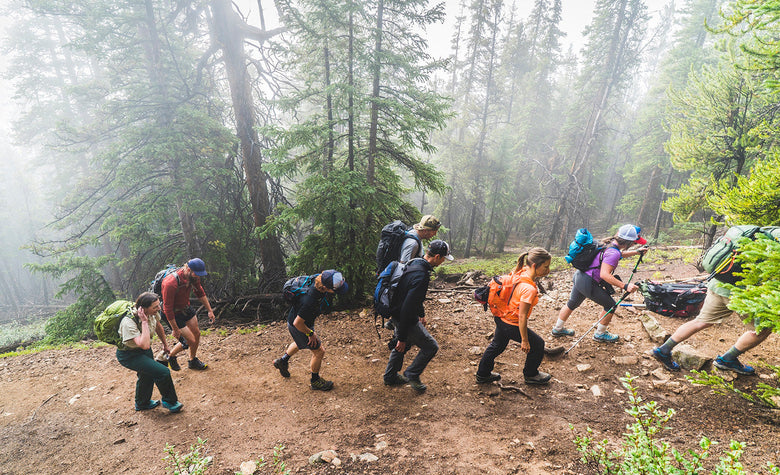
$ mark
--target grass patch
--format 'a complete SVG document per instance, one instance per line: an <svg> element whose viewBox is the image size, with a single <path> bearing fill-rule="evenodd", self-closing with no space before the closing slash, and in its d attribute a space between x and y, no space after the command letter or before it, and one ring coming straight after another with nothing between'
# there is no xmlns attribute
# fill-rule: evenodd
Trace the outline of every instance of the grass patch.
<svg viewBox="0 0 780 475"><path fill-rule="evenodd" d="M0 347L7 347L13 345L42 339L45 335L45 328L47 319L43 318L32 323L20 324L16 322L11 322L0 325Z"/></svg>
<svg viewBox="0 0 780 475"><path fill-rule="evenodd" d="M107 345L109 344L100 342L85 344L87 343L70 343L54 344L41 342L24 347L20 347L13 351L0 354L0 359L4 358L36 353L48 350L59 350L72 348L79 349L89 349Z"/></svg>

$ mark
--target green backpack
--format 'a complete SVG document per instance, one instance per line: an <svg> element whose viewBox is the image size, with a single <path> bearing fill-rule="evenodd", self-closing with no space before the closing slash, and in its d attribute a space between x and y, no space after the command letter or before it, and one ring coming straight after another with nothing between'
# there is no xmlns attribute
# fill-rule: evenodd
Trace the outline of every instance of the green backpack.
<svg viewBox="0 0 780 475"><path fill-rule="evenodd" d="M126 300L117 300L111 304L100 314L95 319L93 326L97 338L101 341L115 345L121 349L125 348L118 331L122 319L126 316L131 313L134 303Z"/></svg>
<svg viewBox="0 0 780 475"><path fill-rule="evenodd" d="M716 279L722 282L734 284L739 280L733 273L742 271L741 264L734 259L738 251L738 240L743 238L755 239L759 237L772 239L776 241L780 240L780 227L773 226L761 227L749 225L740 225L729 228L724 235L717 239L702 257L702 267Z"/></svg>

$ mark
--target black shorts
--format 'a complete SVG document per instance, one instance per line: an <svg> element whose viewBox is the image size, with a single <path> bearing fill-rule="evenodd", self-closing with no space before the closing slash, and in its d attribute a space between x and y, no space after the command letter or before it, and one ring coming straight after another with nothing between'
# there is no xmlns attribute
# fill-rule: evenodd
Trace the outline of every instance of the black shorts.
<svg viewBox="0 0 780 475"><path fill-rule="evenodd" d="M310 347L309 342L309 338L302 332L293 326L292 324L288 323L288 329L292 337L295 342L297 347L302 350L305 349L315 350L320 347L318 346L314 348Z"/></svg>
<svg viewBox="0 0 780 475"><path fill-rule="evenodd" d="M175 320L178 327L182 328L186 326L187 322L196 317L196 312L192 305L180 311L175 313ZM166 322L170 326L167 316L161 311L161 314Z"/></svg>

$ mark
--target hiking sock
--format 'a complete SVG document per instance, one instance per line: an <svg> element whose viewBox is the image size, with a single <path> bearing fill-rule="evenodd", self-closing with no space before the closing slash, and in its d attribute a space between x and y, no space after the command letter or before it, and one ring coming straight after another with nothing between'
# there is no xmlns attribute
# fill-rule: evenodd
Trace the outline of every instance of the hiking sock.
<svg viewBox="0 0 780 475"><path fill-rule="evenodd" d="M743 352L739 350L734 346L732 346L728 351L721 356L721 358L727 361L736 361L738 358Z"/></svg>
<svg viewBox="0 0 780 475"><path fill-rule="evenodd" d="M565 321L558 318L553 328L556 330L560 330L564 328L565 322Z"/></svg>
<svg viewBox="0 0 780 475"><path fill-rule="evenodd" d="M678 343L679 342L674 341L671 337L666 340L664 344L659 347L659 351L663 354L667 356L671 354L672 350Z"/></svg>
<svg viewBox="0 0 780 475"><path fill-rule="evenodd" d="M287 363L290 358L290 357L286 352L282 355L281 360Z"/></svg>
<svg viewBox="0 0 780 475"><path fill-rule="evenodd" d="M311 376L311 382L313 383L319 379L320 377L318 373L312 373Z"/></svg>
<svg viewBox="0 0 780 475"><path fill-rule="evenodd" d="M596 332L598 334L602 334L606 332L607 330L607 325L602 324L598 324Z"/></svg>

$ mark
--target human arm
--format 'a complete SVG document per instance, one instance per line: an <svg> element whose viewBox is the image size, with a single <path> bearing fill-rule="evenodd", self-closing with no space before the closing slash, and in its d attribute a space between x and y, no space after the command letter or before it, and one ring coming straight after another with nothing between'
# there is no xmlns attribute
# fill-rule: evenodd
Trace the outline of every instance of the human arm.
<svg viewBox="0 0 780 475"><path fill-rule="evenodd" d="M163 345L163 350L165 354L170 354L170 348L168 344L164 328L161 322L159 320L156 325L155 331L158 337Z"/></svg>
<svg viewBox="0 0 780 475"><path fill-rule="evenodd" d="M623 257L629 257L638 255L642 254L643 255L649 250L649 246L642 246L642 247L632 250L621 251L622 258Z"/></svg>
<svg viewBox="0 0 780 475"><path fill-rule="evenodd" d="M178 340L181 335L181 331L175 320L175 301L179 282L177 274L174 273L169 275L163 280L161 288L161 294L163 305L163 312L167 321L171 328L173 338Z"/></svg>
<svg viewBox="0 0 780 475"><path fill-rule="evenodd" d="M425 300L430 279L428 272L413 272L401 278L404 279L409 279L400 283L397 291L403 294L398 296L403 299L400 306L398 317L399 323L397 336L399 341L405 342L410 328L414 325L422 318L423 322L425 317L423 304ZM402 288L401 284L405 284Z"/></svg>
<svg viewBox="0 0 780 475"><path fill-rule="evenodd" d="M198 299L207 310L210 323L214 323L216 317L211 307L207 296L204 295Z"/></svg>
<svg viewBox="0 0 780 475"><path fill-rule="evenodd" d="M605 262L602 265L600 271L600 276L601 280L606 282L615 287L620 288L625 292L630 293L635 292L639 287L633 283L624 283L615 276L613 274L615 267Z"/></svg>
<svg viewBox="0 0 780 475"><path fill-rule="evenodd" d="M143 308L138 308L137 315L139 320L141 324L141 334L133 338L133 342L137 345L138 348L145 350L149 349L151 346L151 334L150 332L148 318L144 312Z"/></svg>

